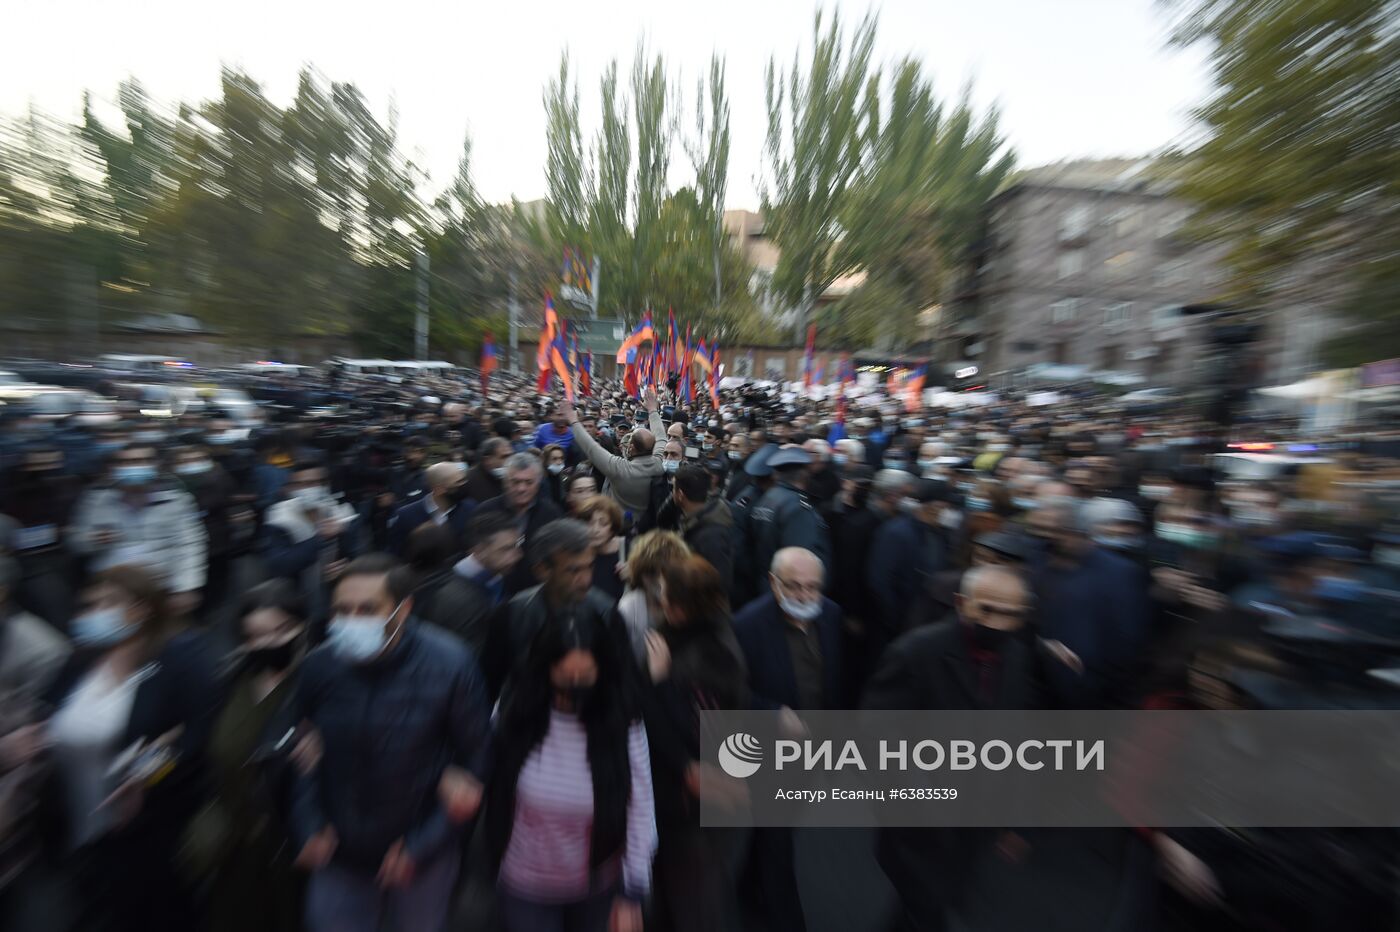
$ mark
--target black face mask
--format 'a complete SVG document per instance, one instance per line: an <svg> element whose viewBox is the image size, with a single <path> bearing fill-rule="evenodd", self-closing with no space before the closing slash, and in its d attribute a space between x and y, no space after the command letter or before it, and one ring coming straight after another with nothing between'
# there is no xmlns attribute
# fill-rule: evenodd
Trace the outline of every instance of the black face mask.
<svg viewBox="0 0 1400 932"><path fill-rule="evenodd" d="M289 668L295 660L300 646L300 637L296 637L281 645L252 649L247 652L246 661L250 670L261 672L280 672Z"/></svg>
<svg viewBox="0 0 1400 932"><path fill-rule="evenodd" d="M455 503L459 503L465 500L468 496L468 491L465 485L451 488L447 491L447 496L449 500Z"/></svg>
<svg viewBox="0 0 1400 932"><path fill-rule="evenodd" d="M1016 638L1017 632L1009 630L996 629L980 624L972 624L971 629L971 636L974 646L980 650L999 653Z"/></svg>
<svg viewBox="0 0 1400 932"><path fill-rule="evenodd" d="M595 687L591 685L574 685L565 690L565 694L569 699L573 708L573 713L577 716L582 716L591 703L594 695Z"/></svg>

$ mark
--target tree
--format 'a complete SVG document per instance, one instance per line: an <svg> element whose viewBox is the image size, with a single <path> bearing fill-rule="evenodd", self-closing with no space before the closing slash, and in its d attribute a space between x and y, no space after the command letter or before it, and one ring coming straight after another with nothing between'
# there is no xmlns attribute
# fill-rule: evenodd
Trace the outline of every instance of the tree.
<svg viewBox="0 0 1400 932"><path fill-rule="evenodd" d="M601 83L602 122L594 149L597 177L590 208L592 242L607 270L600 283L599 306L625 308L636 296L636 271L633 265L630 207L632 155L627 101L618 97L618 63L614 59L605 71Z"/></svg>
<svg viewBox="0 0 1400 932"><path fill-rule="evenodd" d="M797 311L797 329L802 331L818 296L843 272L836 249L841 236L840 217L848 187L859 169L861 157L862 118L869 110L861 105L862 95L874 94L879 78L870 67L876 24L868 15L847 42L836 14L825 32L820 11L814 21L812 58L805 71L796 57L788 76L781 75L771 58L765 76L768 119L766 151L768 176L762 192L766 231L781 251L773 282L776 292Z"/></svg>
<svg viewBox="0 0 1400 932"><path fill-rule="evenodd" d="M722 261L725 242L723 215L727 191L730 133L729 127L730 111L725 84L725 64L722 58L712 55L707 86L704 77L697 82L695 136L689 147L690 160L696 176L695 194L704 224L712 265L714 292L714 305L717 309L723 301Z"/></svg>
<svg viewBox="0 0 1400 932"><path fill-rule="evenodd" d="M888 93L889 106L882 120L878 94L867 95L861 170L850 188L840 216L844 233L838 251L840 267L865 269L867 295L851 295L855 302L838 302L826 322L845 342L857 344L882 343L890 349L897 334L913 332L918 311L945 298L953 277L978 233L986 203L1006 179L1014 160L999 131L996 110L979 119L966 95L947 114L917 61L908 58L895 69ZM876 294L892 301L878 316L844 312L869 305Z"/></svg>
<svg viewBox="0 0 1400 932"><path fill-rule="evenodd" d="M579 99L576 79L571 82L568 51L562 53L557 77L551 80L544 95L547 146L546 175L551 231L562 244L582 239L588 224L588 189L579 116Z"/></svg>
<svg viewBox="0 0 1400 932"><path fill-rule="evenodd" d="M1228 243L1232 298L1247 303L1307 302L1338 294L1358 325L1342 347L1338 361L1356 363L1400 353L1400 157L1400 4L1387 0L1194 0L1185 6L1174 37L1179 44L1207 44L1216 89L1197 113L1201 140L1171 161L1171 173L1182 195L1199 207L1195 230L1205 239Z"/></svg>
<svg viewBox="0 0 1400 932"><path fill-rule="evenodd" d="M667 192L667 180L676 121L673 112L673 102L663 60L659 55L649 61L645 46L639 46L634 58L632 74L632 100L636 131L636 177L634 187L634 222L632 268L637 284L636 293L627 296L635 307L650 306L656 297L653 272L662 248L660 232L661 211Z"/></svg>

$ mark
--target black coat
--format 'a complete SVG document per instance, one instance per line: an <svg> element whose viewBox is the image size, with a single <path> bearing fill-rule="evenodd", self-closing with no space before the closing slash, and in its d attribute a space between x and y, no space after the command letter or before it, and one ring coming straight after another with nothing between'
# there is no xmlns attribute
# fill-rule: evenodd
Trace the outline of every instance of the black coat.
<svg viewBox="0 0 1400 932"><path fill-rule="evenodd" d="M427 578L415 589L413 611L416 616L458 637L479 656L485 647L488 619L496 604L496 597L478 580L465 577L449 567Z"/></svg>
<svg viewBox="0 0 1400 932"><path fill-rule="evenodd" d="M468 497L480 503L484 503L503 494L504 488L502 480L495 477L487 470L479 464L470 468L467 473L466 480L467 493Z"/></svg>
<svg viewBox="0 0 1400 932"><path fill-rule="evenodd" d="M748 668L752 705L758 709L802 708L785 628L788 623L773 595L769 594L756 599L744 607L734 619L734 630ZM841 708L844 676L840 608L829 599L823 599L823 612L812 622L817 628L823 663L823 709Z"/></svg>
<svg viewBox="0 0 1400 932"><path fill-rule="evenodd" d="M505 594L513 595L531 587L537 583L528 558L529 548L535 534L545 525L565 516L559 506L547 499L537 498L525 516L521 544L525 552L525 558L520 560L514 569L505 579ZM481 503L476 513L500 513L518 517L503 495Z"/></svg>
<svg viewBox="0 0 1400 932"><path fill-rule="evenodd" d="M489 619L486 642L481 659L490 698L493 702L499 697L511 675L524 660L535 637L548 623L565 621L551 611L542 588L538 585L518 593L508 601L498 606ZM572 620L580 624L595 622L616 635L621 656L633 657L625 626L615 608L615 601L594 588L583 601L572 608Z"/></svg>
<svg viewBox="0 0 1400 932"><path fill-rule="evenodd" d="M408 539L414 530L432 520L425 495L397 509L392 516L388 529L389 551L401 557L406 556ZM453 538L455 546L454 552L464 551L467 545L466 536L467 525L476 507L476 502L469 498L456 504L448 514L446 525Z"/></svg>
<svg viewBox="0 0 1400 932"><path fill-rule="evenodd" d="M735 524L727 502L720 498L714 498L692 517L681 521L681 532L685 541L695 553L707 560L718 571L726 593L730 590L733 579L735 537L734 530Z"/></svg>
<svg viewBox="0 0 1400 932"><path fill-rule="evenodd" d="M390 847L400 838L417 863L424 865L456 842L457 833L438 800L437 790L443 770L450 764L482 773L487 742L489 709L476 660L470 649L445 632L409 619L394 651L368 664L352 664L325 647L313 651L303 663L295 703L300 716L309 720L320 734L324 748L322 761L313 776L298 779L291 821L297 849L328 823L339 836L336 863L360 870L376 871Z"/></svg>

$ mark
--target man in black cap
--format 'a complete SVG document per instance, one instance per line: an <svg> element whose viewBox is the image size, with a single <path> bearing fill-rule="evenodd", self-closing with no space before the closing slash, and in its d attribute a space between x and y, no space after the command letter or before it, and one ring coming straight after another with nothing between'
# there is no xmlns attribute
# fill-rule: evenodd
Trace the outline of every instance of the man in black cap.
<svg viewBox="0 0 1400 932"><path fill-rule="evenodd" d="M749 549L752 565L758 567L768 567L777 551L789 547L798 547L815 553L825 564L829 563L830 548L825 523L804 494L807 469L812 461L810 455L798 445L783 445L768 458L767 465L774 473L774 484L754 505L750 514ZM767 591L767 580L760 580L762 595Z"/></svg>

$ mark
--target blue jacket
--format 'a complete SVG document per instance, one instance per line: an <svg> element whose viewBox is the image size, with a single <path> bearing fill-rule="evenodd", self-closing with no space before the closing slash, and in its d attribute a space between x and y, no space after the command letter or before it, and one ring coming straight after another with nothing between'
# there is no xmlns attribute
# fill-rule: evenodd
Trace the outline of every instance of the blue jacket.
<svg viewBox="0 0 1400 932"><path fill-rule="evenodd" d="M788 623L772 594L755 599L743 608L734 619L734 631L747 664L753 707L763 709L776 709L784 705L795 710L802 708L784 627ZM842 686L841 609L832 601L823 597L823 611L814 622L820 643L823 663L823 708L834 709L842 707Z"/></svg>
<svg viewBox="0 0 1400 932"><path fill-rule="evenodd" d="M565 427L562 431L556 431L552 423L544 423L538 430L532 445L541 449L551 444L558 445L567 452L572 448L574 437L569 427Z"/></svg>
<svg viewBox="0 0 1400 932"><path fill-rule="evenodd" d="M475 655L460 640L433 626L409 618L399 645L387 656L362 666L347 662L326 646L313 651L304 661L294 702L301 717L308 719L320 734L324 748L321 763L311 777L298 777L292 805L291 826L298 852L309 838L329 823L340 838L334 862L372 875L388 850L399 838L420 867L456 843L457 834L436 794L444 770L450 763L481 774L485 769L489 708Z"/></svg>
<svg viewBox="0 0 1400 932"><path fill-rule="evenodd" d="M1060 641L1079 656L1085 668L1082 677L1060 664L1050 664L1050 687L1061 707L1094 708L1110 705L1128 684L1126 680L1140 660L1149 638L1148 594L1143 572L1134 562L1099 547L1092 547L1072 567L1050 566L1042 554L1030 565L1041 637Z"/></svg>
<svg viewBox="0 0 1400 932"><path fill-rule="evenodd" d="M908 628L929 578L946 567L946 548L941 535L932 528L908 515L898 515L878 525L874 533L866 566L866 578L869 592L875 603L876 616L867 620L878 623L889 638L896 636ZM916 623L924 623L935 619L915 618Z"/></svg>
<svg viewBox="0 0 1400 932"><path fill-rule="evenodd" d="M388 527L388 550L399 557L406 556L408 537L414 530L431 520L427 499L427 494L395 510ZM447 526L460 550L466 547L466 528L477 503L466 498L448 513Z"/></svg>

